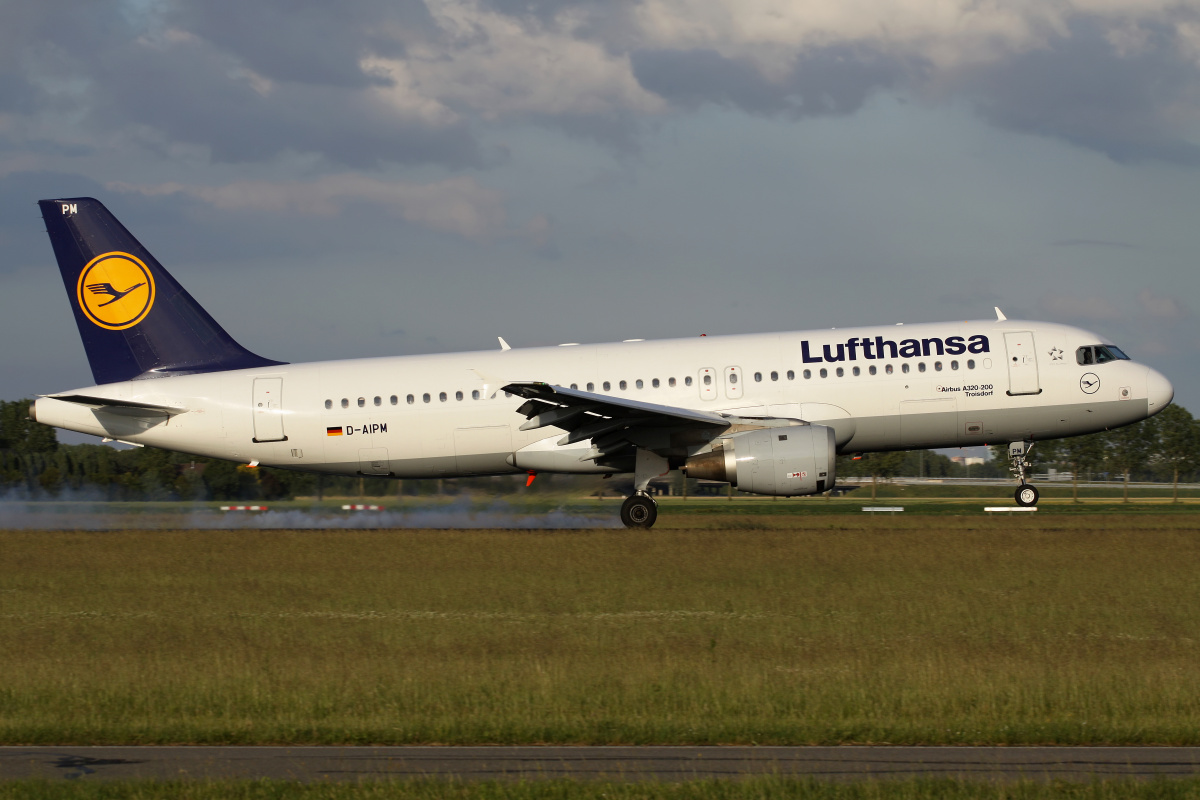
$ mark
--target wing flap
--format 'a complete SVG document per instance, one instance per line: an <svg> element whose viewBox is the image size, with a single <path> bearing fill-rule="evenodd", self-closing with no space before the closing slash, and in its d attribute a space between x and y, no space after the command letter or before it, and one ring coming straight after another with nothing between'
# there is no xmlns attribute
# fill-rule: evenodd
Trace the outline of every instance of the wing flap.
<svg viewBox="0 0 1200 800"><path fill-rule="evenodd" d="M596 394L538 382L514 382L504 386L503 390L527 399L517 410L528 419L521 427L523 431L552 426L568 432L556 444L566 446L591 439L593 447L579 460L606 463L630 457L634 446L645 446L648 438L656 443L649 448L664 453L673 451L670 440L681 432L696 431L704 441L728 428L733 423L724 416L716 413L643 402L620 397Z"/></svg>

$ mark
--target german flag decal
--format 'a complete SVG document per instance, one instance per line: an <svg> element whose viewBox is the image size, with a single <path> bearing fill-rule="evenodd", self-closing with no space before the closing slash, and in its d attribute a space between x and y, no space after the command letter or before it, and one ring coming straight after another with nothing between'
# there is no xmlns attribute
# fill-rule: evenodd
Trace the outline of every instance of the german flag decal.
<svg viewBox="0 0 1200 800"><path fill-rule="evenodd" d="M343 435L343 428L339 426L335 427L327 427L327 436L339 436Z"/></svg>

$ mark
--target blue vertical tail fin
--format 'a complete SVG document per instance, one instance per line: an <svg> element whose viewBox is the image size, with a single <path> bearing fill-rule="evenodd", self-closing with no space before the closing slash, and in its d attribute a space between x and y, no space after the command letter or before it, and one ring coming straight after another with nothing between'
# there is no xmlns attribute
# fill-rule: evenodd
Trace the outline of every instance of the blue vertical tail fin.
<svg viewBox="0 0 1200 800"><path fill-rule="evenodd" d="M101 384L143 378L279 365L285 363L262 358L241 347L190 295L100 202L90 197L40 201L39 204L96 383Z"/></svg>

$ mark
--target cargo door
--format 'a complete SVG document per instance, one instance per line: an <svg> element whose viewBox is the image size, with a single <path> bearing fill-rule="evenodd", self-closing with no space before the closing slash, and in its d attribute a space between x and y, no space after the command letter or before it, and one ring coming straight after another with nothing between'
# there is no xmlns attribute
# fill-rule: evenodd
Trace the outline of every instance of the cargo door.
<svg viewBox="0 0 1200 800"><path fill-rule="evenodd" d="M713 400L717 398L716 374L714 369L710 368L701 368L698 373L698 381L700 396L701 400Z"/></svg>
<svg viewBox="0 0 1200 800"><path fill-rule="evenodd" d="M381 447L359 449L360 474L371 476L386 476L391 474L389 458L387 449Z"/></svg>
<svg viewBox="0 0 1200 800"><path fill-rule="evenodd" d="M1040 393L1038 369L1033 333L1028 331L1005 332L1009 380L1008 395L1027 395Z"/></svg>
<svg viewBox="0 0 1200 800"><path fill-rule="evenodd" d="M741 398L743 393L742 378L742 372L739 366L730 366L725 368L724 372L725 390L726 397L730 399L737 399Z"/></svg>
<svg viewBox="0 0 1200 800"><path fill-rule="evenodd" d="M454 438L457 472L464 475L477 474L492 474L511 471L507 460L513 452L511 429L508 425L486 426L455 429Z"/></svg>
<svg viewBox="0 0 1200 800"><path fill-rule="evenodd" d="M254 442L287 441L284 431L282 397L282 377L274 378L256 378L253 382L253 414Z"/></svg>
<svg viewBox="0 0 1200 800"><path fill-rule="evenodd" d="M953 398L943 399L904 401L900 402L900 430L901 444L903 448L924 447L948 447L957 445L958 427L957 400Z"/></svg>

